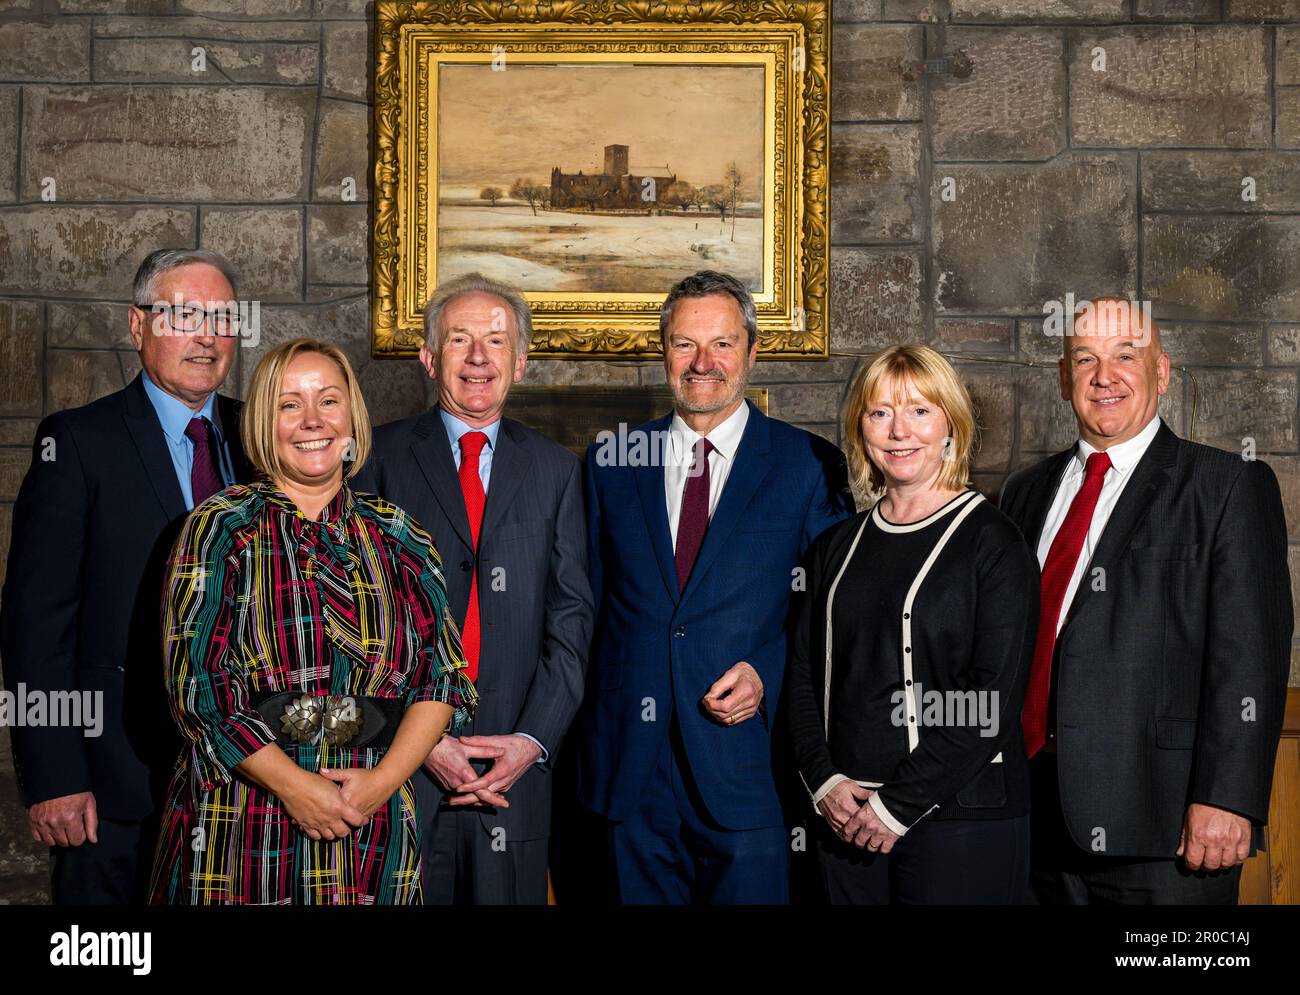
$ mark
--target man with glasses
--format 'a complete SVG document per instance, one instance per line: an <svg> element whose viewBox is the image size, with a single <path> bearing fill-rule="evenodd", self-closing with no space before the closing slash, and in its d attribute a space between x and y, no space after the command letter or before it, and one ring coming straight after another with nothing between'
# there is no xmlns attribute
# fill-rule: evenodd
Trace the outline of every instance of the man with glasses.
<svg viewBox="0 0 1300 995"><path fill-rule="evenodd" d="M177 749L161 691L158 620L162 572L173 540L188 510L218 491L249 478L238 431L239 402L217 394L231 367L239 331L234 269L219 253L191 250L158 250L143 260L134 281L128 328L143 371L123 389L84 406L46 416L37 429L32 461L14 506L12 538L0 612L0 650L5 688L28 703L45 702L44 719L12 728L15 767L33 838L51 847L52 896L56 904L119 904L142 900L153 846L153 816Z"/></svg>

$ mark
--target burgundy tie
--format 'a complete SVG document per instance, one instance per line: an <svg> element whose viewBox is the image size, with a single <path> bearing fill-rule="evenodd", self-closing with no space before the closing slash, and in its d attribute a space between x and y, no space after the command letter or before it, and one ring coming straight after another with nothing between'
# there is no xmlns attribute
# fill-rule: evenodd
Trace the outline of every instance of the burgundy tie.
<svg viewBox="0 0 1300 995"><path fill-rule="evenodd" d="M481 451L489 440L484 432L471 431L463 434L459 439L462 455L459 477L470 526L472 539L476 552L485 505L485 495L479 471ZM472 681L477 681L481 641L479 602L477 587L477 568L471 576L471 587L466 618L461 633L462 647L467 666L465 675Z"/></svg>
<svg viewBox="0 0 1300 995"><path fill-rule="evenodd" d="M192 497L195 506L225 488L216 466L216 449L212 439L212 425L205 417L197 416L192 418L185 429L185 434L193 441L193 454L191 474Z"/></svg>
<svg viewBox="0 0 1300 995"><path fill-rule="evenodd" d="M1106 472L1112 466L1109 454L1098 452L1088 456L1084 481L1052 543L1042 571L1041 582L1040 613L1033 662L1022 715L1022 729L1027 755L1032 758L1046 742L1051 668L1057 634L1057 625L1065 595L1087 535Z"/></svg>
<svg viewBox="0 0 1300 995"><path fill-rule="evenodd" d="M715 449L707 438L701 437L693 446L693 459L684 491L680 511L675 556L679 591L685 588L705 535L709 521L709 501L710 485L708 455Z"/></svg>

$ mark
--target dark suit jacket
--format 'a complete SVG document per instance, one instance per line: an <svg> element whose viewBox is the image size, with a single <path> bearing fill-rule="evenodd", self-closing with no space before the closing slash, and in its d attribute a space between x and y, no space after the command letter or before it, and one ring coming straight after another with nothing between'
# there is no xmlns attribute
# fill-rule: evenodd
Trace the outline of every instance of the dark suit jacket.
<svg viewBox="0 0 1300 995"><path fill-rule="evenodd" d="M586 808L618 822L634 811L662 749L675 713L692 773L712 817L727 829L746 829L782 825L783 816L774 779L771 732L785 676L790 599L801 557L820 532L849 515L851 505L842 453L827 441L762 414L753 405L732 467L685 589L679 593L667 512L663 465L604 465L597 445L588 452L586 473L592 584L599 610L591 666L591 697L584 711L584 739L579 765L581 799ZM741 659L753 665L764 685L766 710L732 728L717 723L703 713L699 700L724 672ZM636 432L666 433L672 415L642 425ZM654 702L654 721L646 720L648 700Z"/></svg>
<svg viewBox="0 0 1300 995"><path fill-rule="evenodd" d="M1163 423L1121 494L1076 594L1056 643L1053 680L1062 808L1072 837L1080 848L1112 856L1173 857L1187 805L1196 802L1231 810L1261 825L1267 820L1273 765L1282 722L1293 625L1284 513L1276 477L1267 464L1180 439ZM1000 502L1034 549L1072 448L1010 477ZM1099 830L1104 832L1105 850L1093 849Z"/></svg>
<svg viewBox="0 0 1300 995"><path fill-rule="evenodd" d="M465 735L529 734L546 746L549 762L531 767L509 791L510 808L482 812L483 828L503 827L509 840L541 839L549 834L552 787L552 764L581 701L593 611L588 579L579 460L555 442L511 419L503 419L495 448L476 561L466 509L451 448L439 411L435 410L381 427L375 433L372 455L353 482L357 490L372 491L401 507L431 534L442 560L449 605L457 624L463 626L469 603L471 570L477 570L481 632L477 714ZM416 777L435 783L423 770Z"/></svg>
<svg viewBox="0 0 1300 995"><path fill-rule="evenodd" d="M126 821L144 819L157 805L176 756L176 739L163 694L159 610L166 559L187 511L156 412L138 375L129 385L88 405L47 416L37 429L32 462L14 506L12 538L0 612L0 649L6 689L102 692L105 720L101 737L84 737L82 728L13 728L14 758L24 805L84 791L93 791L99 816ZM238 483L250 478L239 437L240 401L218 395L216 408ZM45 439L54 441L53 459L47 458Z"/></svg>

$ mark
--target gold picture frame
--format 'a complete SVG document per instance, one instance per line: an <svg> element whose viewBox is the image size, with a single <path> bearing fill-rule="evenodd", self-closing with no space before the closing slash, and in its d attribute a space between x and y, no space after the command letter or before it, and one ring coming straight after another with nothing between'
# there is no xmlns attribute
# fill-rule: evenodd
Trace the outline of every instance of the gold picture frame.
<svg viewBox="0 0 1300 995"><path fill-rule="evenodd" d="M626 70L677 80L708 71L727 82L742 78L749 94L761 85L761 163L755 137L749 213L743 217L741 247L727 246L750 266L761 259L761 277L752 278L762 356L819 359L827 355L829 82L830 4L824 0L553 0L408 2L377 0L374 74L375 155L372 248L372 351L376 356L410 357L422 342L421 308L438 281L454 274L452 263L499 258L502 254L450 247L455 233L445 221L462 206L445 202L439 151L454 140L440 131L438 87L469 79L499 82L485 74L497 68L527 69L509 78L516 89L559 77L538 70L558 69L570 74ZM626 265L563 274L567 289L541 290L543 275L532 287L519 283L534 310L533 356L541 358L634 358L659 356L658 311L666 289L661 269L657 286L640 290L635 265L649 265L640 254ZM538 193L557 202L545 220L519 209L511 223L555 222L546 231L596 231L592 244L604 244L606 229L678 224L703 219L707 194L660 169L667 191L693 190L697 201L669 205L664 186L630 172L628 148L607 132L604 165L599 176L552 168L552 186ZM736 167L730 195L731 242L735 243L746 172ZM620 200L560 206L573 191L598 189ZM462 93L478 93L483 87L457 83ZM710 244L689 245L709 260ZM671 249L673 265L693 263ZM499 222L482 201L479 216ZM491 240L478 225L467 225L481 240ZM637 203L652 188L659 199ZM694 269L729 267L703 261ZM674 151L693 151L684 139ZM719 209L726 226L725 194ZM515 238L534 229L511 229Z"/></svg>

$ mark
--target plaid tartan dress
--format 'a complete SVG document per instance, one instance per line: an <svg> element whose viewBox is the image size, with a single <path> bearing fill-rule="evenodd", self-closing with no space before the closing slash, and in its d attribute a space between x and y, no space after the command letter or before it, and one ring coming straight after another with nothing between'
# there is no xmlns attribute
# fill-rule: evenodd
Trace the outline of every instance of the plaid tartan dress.
<svg viewBox="0 0 1300 995"><path fill-rule="evenodd" d="M343 840L315 842L293 826L279 798L235 772L235 765L276 739L250 696L265 690L400 698L407 705L434 700L454 704L453 733L467 720L478 698L465 673L459 633L447 610L440 560L429 536L400 509L380 499L353 493L346 482L317 522L310 521L264 476L251 485L228 488L200 504L187 519L169 561L162 624L167 690L173 717L186 742L167 791L151 887L152 902L186 904L417 904L421 901L419 832L414 793L410 780L362 827ZM383 750L310 744L281 747L302 769L375 767Z"/></svg>

